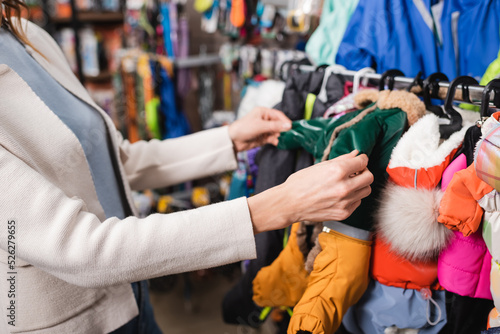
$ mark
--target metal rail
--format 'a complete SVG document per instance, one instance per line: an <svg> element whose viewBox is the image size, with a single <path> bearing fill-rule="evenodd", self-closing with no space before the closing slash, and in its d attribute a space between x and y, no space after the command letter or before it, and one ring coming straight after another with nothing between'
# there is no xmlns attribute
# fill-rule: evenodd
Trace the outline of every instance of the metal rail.
<svg viewBox="0 0 500 334"><path fill-rule="evenodd" d="M470 99L475 103L480 104L482 97L484 86L476 85L478 86L468 86ZM414 78L397 76L394 78L395 88L404 89L414 82ZM439 83L439 91L436 98L445 99L448 91L449 82L440 81ZM348 79L352 80L358 71L346 70L339 70L333 73L341 75ZM360 78L367 78L371 80L380 81L382 75L375 73L366 73L360 75ZM462 91L459 85L456 91L454 100L463 102ZM316 67L308 65L300 65L300 71L314 71ZM492 91L490 97L490 101L494 101L494 91ZM415 93L419 94L418 89Z"/></svg>

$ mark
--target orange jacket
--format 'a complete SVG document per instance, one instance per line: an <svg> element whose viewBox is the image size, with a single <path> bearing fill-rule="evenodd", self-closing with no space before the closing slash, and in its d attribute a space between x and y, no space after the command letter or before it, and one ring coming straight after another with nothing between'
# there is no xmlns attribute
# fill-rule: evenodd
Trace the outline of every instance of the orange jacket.
<svg viewBox="0 0 500 334"><path fill-rule="evenodd" d="M466 169L457 172L450 183L444 195L440 205L438 221L450 229L460 231L465 237L477 231L482 221L484 210L478 202L495 189L477 177L473 164Z"/></svg>
<svg viewBox="0 0 500 334"><path fill-rule="evenodd" d="M443 172L460 146L464 136L466 129L455 134L443 143L440 143L438 118L433 115L427 115L412 126L400 141L394 150L387 171L389 175L389 182L380 199L380 207L377 213L377 232L373 247L371 274L376 280L385 285L419 290L423 288L442 289L437 280L437 255L448 243L451 232L436 222L442 193L438 186L441 180Z"/></svg>

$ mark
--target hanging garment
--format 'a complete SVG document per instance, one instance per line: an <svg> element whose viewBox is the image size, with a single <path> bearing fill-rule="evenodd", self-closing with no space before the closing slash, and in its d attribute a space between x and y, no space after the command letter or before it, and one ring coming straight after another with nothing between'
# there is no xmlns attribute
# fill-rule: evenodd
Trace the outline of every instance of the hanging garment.
<svg viewBox="0 0 500 334"><path fill-rule="evenodd" d="M255 259L249 261L242 276L238 281L225 295L222 302L222 316L225 323L257 328L261 326L265 319L260 317L262 313L263 308L256 305L252 299L253 294L252 287L252 282L259 270L263 267L270 265L283 249L283 245L284 235L287 233L285 229L277 230L260 233L255 236L255 242L257 255Z"/></svg>
<svg viewBox="0 0 500 334"><path fill-rule="evenodd" d="M171 58L175 57L173 44L172 41L171 29L172 27L170 22L171 18L169 4L167 3L160 3L160 13L161 23L160 21L162 27L164 44L166 55Z"/></svg>
<svg viewBox="0 0 500 334"><path fill-rule="evenodd" d="M195 0L194 4L194 8L197 12L202 13L206 12L207 11L213 6L213 0Z"/></svg>
<svg viewBox="0 0 500 334"><path fill-rule="evenodd" d="M357 5L359 0L351 0L347 1L335 0L324 0L319 26L315 29L308 41L305 49L308 56L316 65L327 64L334 65L337 51L351 17Z"/></svg>
<svg viewBox="0 0 500 334"><path fill-rule="evenodd" d="M179 36L178 58L184 58L188 57L189 53L189 23L187 17L183 15L179 19ZM177 70L176 76L177 80L177 92L181 98L185 98L191 89L191 77L189 68L182 68Z"/></svg>
<svg viewBox="0 0 500 334"><path fill-rule="evenodd" d="M499 50L498 56L492 63L491 62L486 70L486 71L481 78L480 82L478 83L482 86L486 86L491 80L498 78L500 78L500 52ZM461 106L460 107L465 109L472 110L479 112L481 107L477 105L467 104L468 103L463 103L459 105Z"/></svg>
<svg viewBox="0 0 500 334"><path fill-rule="evenodd" d="M500 171L499 167L500 157L500 112L496 112L483 124L482 129L483 137L479 142L477 148L477 153L475 156L475 167L477 176L482 180L493 187L498 191L500 191Z"/></svg>
<svg viewBox="0 0 500 334"><path fill-rule="evenodd" d="M445 73L449 78L454 78L461 75L467 75L475 77L479 80L490 63L496 58L500 45L500 36L499 32L500 22L500 0L448 0L444 1L443 12L441 18L441 24L443 35L443 56L440 62L441 68L441 72Z"/></svg>
<svg viewBox="0 0 500 334"><path fill-rule="evenodd" d="M442 195L441 190L437 189L444 170L449 164L462 142L468 126L453 134L444 142L440 139L439 124L439 118L432 113L422 118L412 126L399 142L393 151L387 170L389 177L389 181L385 190L380 198L381 202L377 214L377 236L389 243L392 251L401 256L411 261L437 261L437 256L449 243L452 233L438 223L437 218L439 205Z"/></svg>
<svg viewBox="0 0 500 334"><path fill-rule="evenodd" d="M423 293L416 290L387 286L375 281L371 281L365 293L358 303L350 308L346 314L343 323L347 330L352 334L363 334L367 333L371 334L398 333L435 334L439 333L446 323L445 308L445 291L432 291L428 290ZM406 329L406 331L397 331L397 329ZM411 332L410 333L410 329L415 329Z"/></svg>
<svg viewBox="0 0 500 334"><path fill-rule="evenodd" d="M416 96L407 92L386 91L380 93L377 104L365 109L350 113L336 120L320 119L292 122L292 130L281 134L278 148L289 149L303 147L315 157L316 161L320 161L336 127L345 126L337 135L328 155L329 160L356 149L361 153L366 153L370 158L368 168L374 176L375 181L372 185L372 194L362 202L349 218L342 222L325 222L325 233L320 233L319 240L321 251L315 261L306 292L294 309L294 313L290 322L289 332L294 334L301 330L316 333L333 333L341 323L342 317L349 307L358 301L368 284L368 273L371 245L369 233L373 226L373 215L376 205L376 199L386 180L385 170L389 161L390 154L408 123L407 112L411 123L425 112L425 106ZM336 284L343 288L338 291ZM343 251L349 249L349 254Z"/></svg>
<svg viewBox="0 0 500 334"><path fill-rule="evenodd" d="M199 101L198 112L200 116L203 127L205 127L206 123L212 118L212 114L214 110L214 75L211 69L204 67L198 71L199 87L198 91L199 97Z"/></svg>
<svg viewBox="0 0 500 334"><path fill-rule="evenodd" d="M145 110L145 93L141 75L138 73L137 69L135 75L136 76L135 83L136 87L135 88L135 96L137 108L137 122L139 138L143 140L149 139L146 121Z"/></svg>
<svg viewBox="0 0 500 334"><path fill-rule="evenodd" d="M439 256L438 263L438 276L440 283L446 290L461 296L473 297L467 302L472 303L476 302L473 298L491 299L490 284L490 279L491 257L479 230L466 237L457 231L453 231L454 236L447 248L443 250ZM445 191L455 173L466 168L473 162L473 151L481 134L480 128L476 126L472 126L466 132L463 145L459 152L458 156L452 161L443 174L443 180L441 184L442 191ZM456 328L469 333L478 332L478 327L472 328L470 327L475 321L467 321L468 325L456 322L465 322L466 318L461 318L456 316L453 324ZM451 305L451 309L460 309L460 306ZM456 299L459 303L464 299ZM484 325L485 321L479 324ZM480 304L485 302L478 301Z"/></svg>
<svg viewBox="0 0 500 334"><path fill-rule="evenodd" d="M140 138L137 120L138 114L136 100L135 98L136 94L136 85L135 83L136 77L134 72L130 72L122 71L124 89L126 97L126 117L127 139L132 143L139 141L142 138Z"/></svg>
<svg viewBox="0 0 500 334"><path fill-rule="evenodd" d="M387 168L389 180L379 200L380 204L376 214L376 235L372 252L371 274L374 279L383 285L379 290L386 291L385 285L402 289L390 290L392 294L377 293L377 288L367 292L360 303L354 307L346 326L355 328L358 334L362 328L366 333L381 332L394 325L400 328L411 328L426 333L437 333L446 323L444 300L444 293L430 290L442 290L437 279L437 255L449 242L452 233L437 222L438 211L442 193L438 187L442 174L461 144L467 127L455 133L445 141L440 140L439 125L439 118L433 114L428 114L419 120L406 132L392 152L391 159ZM442 304L439 308L440 315L427 313L429 305L423 302L422 296L431 293L438 294ZM395 314L393 307L377 308L377 312L363 309L377 303L369 298L375 298L383 305L392 303L382 298L396 298L399 309ZM359 327L354 326L357 321Z"/></svg>
<svg viewBox="0 0 500 334"><path fill-rule="evenodd" d="M268 80L260 83L250 82L244 89L244 95L237 110L237 118L240 119L256 107L264 107L271 108L281 101L280 97L283 93L285 85L282 81ZM244 196L248 197L249 195L248 191L247 178L251 176L254 181L257 179L257 173L254 173L253 177L248 174L247 158L247 153L241 151L238 155L239 166L237 170L233 172L229 199ZM260 149L252 152L257 153Z"/></svg>
<svg viewBox="0 0 500 334"><path fill-rule="evenodd" d="M446 311L447 323L442 333L451 334L462 334L479 333L483 330L485 330L488 319L488 315L490 311L494 306L493 301L490 299L475 298L464 296L447 291L446 292Z"/></svg>
<svg viewBox="0 0 500 334"><path fill-rule="evenodd" d="M328 118L332 117L337 118L342 116L348 112L354 111L357 109L356 107L354 98L358 91L371 88L361 85L354 89L352 82L346 82L344 89L344 97L328 108L325 112L323 116L324 118ZM352 93L348 90L351 89ZM353 91L356 90L356 92Z"/></svg>
<svg viewBox="0 0 500 334"><path fill-rule="evenodd" d="M331 229L318 235L318 242L322 250L317 256L314 262L314 268L309 277L307 288L298 304L294 307L288 330L288 334L293 334L306 332L315 334L326 333L334 333L339 326L346 311L360 299L367 287L369 282L368 271L371 248L371 241L358 239Z"/></svg>
<svg viewBox="0 0 500 334"><path fill-rule="evenodd" d="M490 279L491 257L479 230L465 238L460 232L454 231L454 236L450 245L444 250L440 256L438 264L438 275L440 283L446 290L464 296L475 298L491 299L490 284Z"/></svg>
<svg viewBox="0 0 500 334"><path fill-rule="evenodd" d="M484 86L492 80L499 77L500 75L500 50L497 57L492 63L490 63L479 84Z"/></svg>
<svg viewBox="0 0 500 334"><path fill-rule="evenodd" d="M237 113L237 118L240 119L256 107L261 106L271 108L280 103L285 87L285 83L275 80L267 80L260 83L252 83L246 86L244 90L244 95L240 102Z"/></svg>
<svg viewBox="0 0 500 334"><path fill-rule="evenodd" d="M231 4L230 21L234 27L240 28L245 24L246 8L245 1L243 0L232 0Z"/></svg>
<svg viewBox="0 0 500 334"><path fill-rule="evenodd" d="M230 200L242 197L250 197L254 192L254 180L256 179L258 172L258 167L255 162L255 158L261 147L257 147L249 150L237 153L238 167L232 174L230 187L229 188L229 194L225 200Z"/></svg>
<svg viewBox="0 0 500 334"><path fill-rule="evenodd" d="M159 68L159 75L154 79L158 80L160 101L160 109L164 117L164 131L162 139L173 138L179 137L187 134L190 132L188 123L183 112L177 108L174 84L169 75L170 67L171 64L166 64L162 61Z"/></svg>
<svg viewBox="0 0 500 334"><path fill-rule="evenodd" d="M289 239L287 244L271 265L263 268L258 272L253 282L253 299L256 304L262 307L280 307L285 306L290 307L294 307L302 296L307 286L308 273L304 267L305 259L297 241L299 229L302 227L300 223L296 223L292 225ZM302 229L299 233L304 234L306 229Z"/></svg>
<svg viewBox="0 0 500 334"><path fill-rule="evenodd" d="M265 145L260 153L259 162L260 171L256 183L256 194L282 183L294 172L298 170L295 166L299 165L303 168L312 164L311 156L303 150L298 151L302 153L297 153L296 149L292 150L281 150L271 145ZM323 73L317 72L310 72L308 73L298 73L290 77L287 81L282 97L281 101L275 108L284 112L286 116L292 120L298 120L304 118L305 106L310 94L318 94L320 90L323 78ZM329 77L328 101L332 104L339 100L343 95L343 90L344 82L342 77L334 75ZM324 104L315 102L311 118L320 117L324 112Z"/></svg>
<svg viewBox="0 0 500 334"><path fill-rule="evenodd" d="M437 220L446 225L448 228L460 231L465 236L471 235L479 229L481 222L483 223L483 237L488 248L493 258L492 263L490 276L491 282L491 293L497 309L500 305L500 265L499 267L500 252L498 248L499 241L494 242L500 235L499 227L500 221L500 194L493 188L481 180L477 177L474 168L474 164L467 168L456 173L449 185L442 200L440 208L440 215Z"/></svg>
<svg viewBox="0 0 500 334"><path fill-rule="evenodd" d="M177 4L173 1L171 1L168 5L169 12L170 18L169 16L170 30L170 42L172 50L172 53L171 58L175 58L179 56L179 40L178 36L179 26L179 21L177 8Z"/></svg>
<svg viewBox="0 0 500 334"><path fill-rule="evenodd" d="M248 267L241 278L236 284L225 296L223 302L223 316L224 322L254 327L259 327L265 319L259 319L262 309L253 302L252 282L260 269L271 264L283 249L283 240L284 230L259 233L256 237L257 259L249 261ZM280 150L271 145L265 145L261 150L256 158L259 169L259 173L255 185L255 193L259 193L282 183L294 172L313 165L313 157L303 149L287 150ZM291 120L303 119L306 102L310 92L319 92L323 78L323 74L319 72L309 72L311 73L297 74L293 75L289 78L283 92L283 87L276 82L262 83L265 87L270 88L274 91L282 90L282 101L275 107L283 111ZM332 104L343 96L343 77L331 76L328 97ZM312 117L320 117L324 110L318 107L312 111ZM242 112L238 111L239 118L248 108L242 106ZM273 101L276 96L269 96L265 100ZM337 81L339 86L334 86Z"/></svg>
<svg viewBox="0 0 500 334"><path fill-rule="evenodd" d="M155 91L153 85L153 80L149 57L145 54L139 57L137 61L137 72L143 86L144 98L142 107L145 112L145 120L149 139L162 139L160 128L158 111L159 113L159 98L155 95Z"/></svg>
<svg viewBox="0 0 500 334"><path fill-rule="evenodd" d="M335 62L352 70L359 70L365 67L373 67L379 73L395 68L399 69L409 76L413 77L421 70L425 76L440 70L439 62L441 50L434 28L435 24L431 12L434 1L428 0L383 0L379 1L367 0L360 0L357 7L352 16L346 29L345 34L339 46Z"/></svg>
<svg viewBox="0 0 500 334"><path fill-rule="evenodd" d="M317 117L323 114L327 108L343 97L345 81L342 76L334 74L326 74L320 71L313 71L315 72L294 73L287 81L283 94L281 102L275 107L279 110L282 110L286 115L290 114L289 118L293 120L303 119L306 105L311 94L316 96L320 94L323 88L324 92L322 98L314 100L313 110L313 114L312 118ZM325 79L325 85L322 84Z"/></svg>

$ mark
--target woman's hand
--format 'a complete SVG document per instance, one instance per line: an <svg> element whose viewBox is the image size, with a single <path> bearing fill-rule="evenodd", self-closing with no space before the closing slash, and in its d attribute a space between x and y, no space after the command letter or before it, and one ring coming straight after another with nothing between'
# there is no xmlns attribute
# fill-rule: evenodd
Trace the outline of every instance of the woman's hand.
<svg viewBox="0 0 500 334"><path fill-rule="evenodd" d="M249 113L242 118L232 123L229 127L229 134L232 141L237 152L246 150L266 144L270 144L277 145L280 132L290 130L291 126L291 121L280 111L262 107L256 107Z"/></svg>
<svg viewBox="0 0 500 334"><path fill-rule="evenodd" d="M370 185L373 181L373 176L367 168L368 158L365 154L357 156L358 152L354 151L350 153L331 160L320 163L292 174L283 184L249 198L248 203L255 233L283 228L297 221L308 221L319 222L329 220L341 221L347 219L360 204L362 199L368 196L371 192Z"/></svg>

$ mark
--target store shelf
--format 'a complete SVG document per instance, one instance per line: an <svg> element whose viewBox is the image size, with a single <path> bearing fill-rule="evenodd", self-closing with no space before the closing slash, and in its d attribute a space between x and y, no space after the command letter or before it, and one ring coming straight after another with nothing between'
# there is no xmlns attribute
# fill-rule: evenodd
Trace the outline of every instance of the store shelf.
<svg viewBox="0 0 500 334"><path fill-rule="evenodd" d="M119 12L99 12L90 11L86 12L77 12L77 21L84 23L94 23L117 24L124 22L124 17L123 13ZM52 17L51 20L54 24L62 25L71 23L71 17L64 18L56 17Z"/></svg>
<svg viewBox="0 0 500 334"><path fill-rule="evenodd" d="M174 59L174 65L178 68L183 68L196 67L207 66L217 64L221 62L220 56L217 54L208 54L204 55L190 56L187 58L178 58Z"/></svg>
<svg viewBox="0 0 500 334"><path fill-rule="evenodd" d="M111 72L107 71L103 71L105 72L101 72L99 75L95 76L91 76L85 75L84 78L86 82L107 82L111 80L112 79L112 75Z"/></svg>

